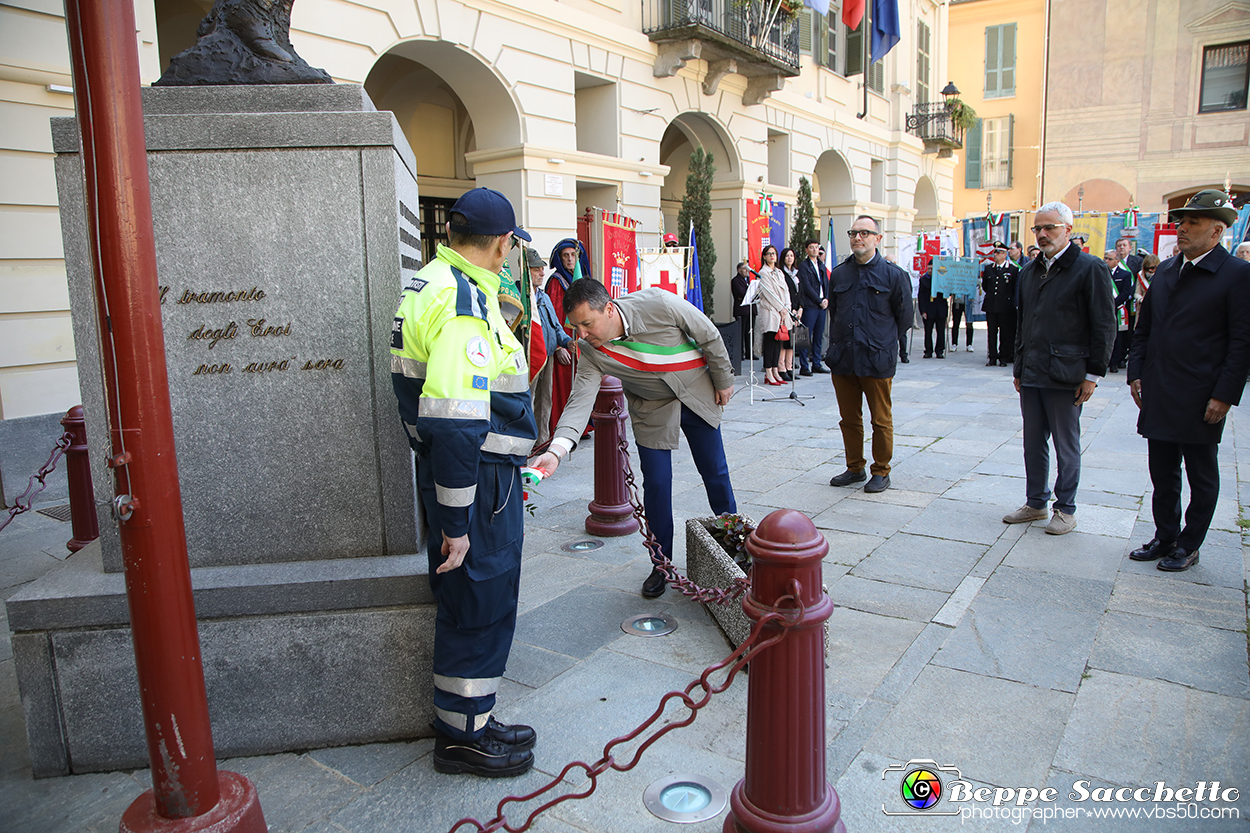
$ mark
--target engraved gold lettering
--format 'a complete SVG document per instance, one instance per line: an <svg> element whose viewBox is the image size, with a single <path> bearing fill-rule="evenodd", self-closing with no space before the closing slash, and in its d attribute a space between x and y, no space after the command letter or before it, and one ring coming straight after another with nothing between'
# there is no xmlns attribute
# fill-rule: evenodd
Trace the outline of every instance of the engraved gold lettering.
<svg viewBox="0 0 1250 833"><path fill-rule="evenodd" d="M264 373L288 370L295 357L291 357L288 359L278 361L262 362L251 362L242 368L242 372L249 373Z"/></svg>
<svg viewBox="0 0 1250 833"><path fill-rule="evenodd" d="M162 306L165 302L166 297L170 290L170 286L159 286L159 301Z"/></svg>
<svg viewBox="0 0 1250 833"><path fill-rule="evenodd" d="M248 319L247 324L250 329L252 336L257 337L289 335L291 325L289 322L284 326L266 326L266 319Z"/></svg>
<svg viewBox="0 0 1250 833"><path fill-rule="evenodd" d="M345 366L345 361L342 359L324 359L316 361L307 360L301 369L304 370L342 370Z"/></svg>
<svg viewBox="0 0 1250 833"><path fill-rule="evenodd" d="M229 373L233 370L229 363L223 363L221 364L202 364L194 371L192 375L213 375Z"/></svg>
<svg viewBox="0 0 1250 833"><path fill-rule="evenodd" d="M240 301L260 301L266 297L266 293L254 286L249 290L242 290L226 292L222 291L206 291L198 292L188 289L183 294L176 303L181 304L202 303L200 304L225 303Z"/></svg>
<svg viewBox="0 0 1250 833"><path fill-rule="evenodd" d="M225 327L213 329L202 325L188 335L188 340L210 340L209 349L212 349L220 340L230 340L235 338L238 332L238 328L235 322L232 321Z"/></svg>

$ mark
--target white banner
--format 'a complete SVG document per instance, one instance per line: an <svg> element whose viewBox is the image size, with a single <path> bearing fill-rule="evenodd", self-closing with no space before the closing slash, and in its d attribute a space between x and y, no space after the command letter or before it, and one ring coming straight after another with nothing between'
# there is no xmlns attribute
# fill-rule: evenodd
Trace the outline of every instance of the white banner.
<svg viewBox="0 0 1250 833"><path fill-rule="evenodd" d="M686 297L687 285L685 273L685 265L688 248L664 249L645 249L639 249L639 275L641 288L657 287L672 292L682 298Z"/></svg>

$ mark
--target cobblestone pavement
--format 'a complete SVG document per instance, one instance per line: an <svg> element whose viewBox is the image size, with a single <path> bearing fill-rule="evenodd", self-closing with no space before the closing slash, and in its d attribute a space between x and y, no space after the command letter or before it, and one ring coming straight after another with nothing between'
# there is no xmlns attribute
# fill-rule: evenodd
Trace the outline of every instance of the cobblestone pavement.
<svg viewBox="0 0 1250 833"><path fill-rule="evenodd" d="M1222 498L1198 567L1174 576L1126 559L1129 550L1152 537L1145 441L1134 433L1136 412L1120 374L1103 383L1085 409L1077 531L1059 538L1042 534L1042 524L1006 526L999 519L1024 501L1020 414L1008 369L986 368L981 353L951 352L946 360L922 360L918 348L894 381L895 452L892 490L876 495L826 485L844 466L836 405L828 378L803 379L797 389L816 396L805 404L759 401L773 389L741 390L725 413L724 435L740 510L758 520L779 506L807 512L830 542L823 577L837 606L830 621L827 678L827 775L839 794L848 832L955 829L961 820L888 816L882 810L903 810L899 773L883 771L913 759L932 759L978 787L1056 789L1056 801L1029 805L1052 816L963 819L974 830L1250 830L1250 680L1247 669L1246 560L1239 517L1250 496L1250 414L1235 408L1221 450ZM584 447L543 487L527 534L517 638L499 700L501 719L530 722L538 728L537 770L520 779L497 781L434 773L430 739L228 760L223 767L248 775L258 787L267 821L275 833L445 832L462 816L490 819L500 798L533 790L573 759L595 760L607 741L642 722L667 690L681 688L730 649L705 610L672 594L647 602L636 592L649 567L639 538L613 539L592 553L566 554L559 545L586 536L581 526L592 491L593 454ZM729 789L743 776L746 685L742 679L685 727L652 746L636 771L606 774L590 799L566 803L543 817L532 829L549 832L639 833L675 829L646 811L640 798L647 784L675 772L709 776ZM0 827L11 833L115 832L122 811L149 783L146 771L32 780L6 627L0 629ZM0 535L0 584L6 597L62 560L70 525L30 513ZM1242 819L1146 818L1175 804L1078 802L1071 787L1178 787L1214 780L1241 791L1236 802L1193 806L1193 811L1235 807ZM675 456L675 503L679 519L708 515L705 495L685 449ZM675 634L648 640L623 634L618 624L630 614L666 611L681 621ZM991 804L942 802L935 810L959 807L982 816ZM1139 818L1096 818L1098 810L1138 812ZM724 815L685 829L720 831ZM684 536L678 524L676 563L684 564Z"/></svg>

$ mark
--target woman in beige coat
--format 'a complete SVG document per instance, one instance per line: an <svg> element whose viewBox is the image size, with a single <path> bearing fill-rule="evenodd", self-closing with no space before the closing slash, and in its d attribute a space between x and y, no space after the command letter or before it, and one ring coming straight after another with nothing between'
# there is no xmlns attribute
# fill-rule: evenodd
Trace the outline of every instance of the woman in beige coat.
<svg viewBox="0 0 1250 833"><path fill-rule="evenodd" d="M760 284L758 310L758 325L763 332L763 362L766 385L784 385L778 366L782 347L789 342L789 332L792 326L790 319L789 291L783 273L777 264L777 249L771 245L766 245L761 252L762 267L759 273ZM779 341L776 336L784 329L786 334L786 340Z"/></svg>

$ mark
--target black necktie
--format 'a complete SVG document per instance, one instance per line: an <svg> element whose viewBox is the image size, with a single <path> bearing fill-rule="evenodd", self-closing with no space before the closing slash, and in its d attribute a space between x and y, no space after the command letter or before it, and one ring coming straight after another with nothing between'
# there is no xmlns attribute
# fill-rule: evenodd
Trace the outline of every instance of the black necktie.
<svg viewBox="0 0 1250 833"><path fill-rule="evenodd" d="M1180 273L1180 279L1186 278L1192 271L1194 267L1194 263L1192 261L1184 263L1182 267Z"/></svg>

